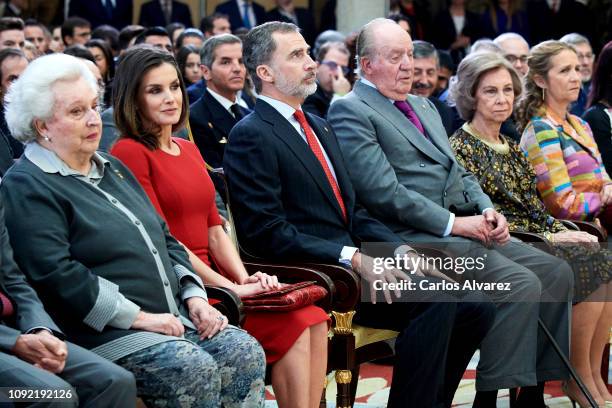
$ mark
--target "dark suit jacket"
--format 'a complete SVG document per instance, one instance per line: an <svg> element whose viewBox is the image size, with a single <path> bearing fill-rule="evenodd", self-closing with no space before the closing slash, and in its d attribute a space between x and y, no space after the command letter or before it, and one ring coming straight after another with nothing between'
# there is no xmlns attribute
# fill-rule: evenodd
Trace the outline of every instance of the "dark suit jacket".
<svg viewBox="0 0 612 408"><path fill-rule="evenodd" d="M190 105L191 105L197 101L202 95L206 89L206 81L203 77L201 80L191 85L187 88L188 97Z"/></svg>
<svg viewBox="0 0 612 408"><path fill-rule="evenodd" d="M316 92L306 98L302 106L302 108L305 112L309 112L322 118L326 118L327 114L333 95L328 93L324 91L320 85L318 85Z"/></svg>
<svg viewBox="0 0 612 408"><path fill-rule="evenodd" d="M15 308L15 314L8 323L0 320L0 352L7 352L12 349L19 335L35 327L43 327L52 330L57 337L64 338L59 329L46 312L36 293L27 282L23 274L19 269L13 259L13 252L9 243L9 236L4 221L4 211L2 199L0 202L0 288L11 300Z"/></svg>
<svg viewBox="0 0 612 408"><path fill-rule="evenodd" d="M24 151L24 145L13 137L12 136L7 124L5 116L4 108L0 108L0 132L5 136L8 143L10 147L12 153L12 157L15 159L20 158Z"/></svg>
<svg viewBox="0 0 612 408"><path fill-rule="evenodd" d="M346 209L348 222L343 221L342 213L330 185L320 164L306 143L286 119L265 101L257 100L255 111L240 121L230 133L230 140L225 150L224 163L237 233L242 246L251 253L266 258L337 263L343 246L358 246L363 242L400 242L399 238L383 225L371 217L357 202L334 132L326 121L306 112L307 120L320 141L333 166Z"/></svg>
<svg viewBox="0 0 612 408"><path fill-rule="evenodd" d="M480 18L478 14L466 10L465 17L465 24L462 33L457 33L455 27L452 17L448 9L444 9L434 18L433 30L431 30L430 41L438 48L445 49L449 49L452 43L455 41L458 34L462 34L471 38L472 42L479 38L479 22Z"/></svg>
<svg viewBox="0 0 612 408"><path fill-rule="evenodd" d="M559 10L555 14L548 6L546 0L535 0L527 2L527 11L528 23L530 30L530 44L534 45L546 40L554 39L558 39L569 32L576 32L587 36L593 43L592 28L593 23L586 6L574 0L561 0Z"/></svg>
<svg viewBox="0 0 612 408"><path fill-rule="evenodd" d="M160 4L158 0L152 0L143 4L142 3L139 20L139 24L146 27L159 26L166 26L169 22L166 21ZM192 27L193 23L189 6L178 1L172 1L172 11L171 22L178 22L183 24L187 27Z"/></svg>
<svg viewBox="0 0 612 408"><path fill-rule="evenodd" d="M14 162L13 157L13 151L9 139L11 136L5 134L0 128L0 177L4 176L7 170L12 166Z"/></svg>
<svg viewBox="0 0 612 408"><path fill-rule="evenodd" d="M230 19L230 23L232 31L244 26L242 17L236 1L234 0L230 0L220 4L215 8L215 12L216 12L228 15ZM261 24L267 21L266 18L266 12L264 7L255 2L252 2L252 5L256 20L257 25Z"/></svg>
<svg viewBox="0 0 612 408"><path fill-rule="evenodd" d="M302 34L308 44L313 45L316 38L316 29L313 15L306 8L296 7L295 12L298 26L302 30ZM293 23L293 21L281 14L278 7L269 11L266 17L266 21L279 21Z"/></svg>
<svg viewBox="0 0 612 408"><path fill-rule="evenodd" d="M610 136L612 132L612 120L605 111L607 107L601 103L596 103L584 113L583 118L589 124L601 155L605 167L608 174L612 174L612 140Z"/></svg>
<svg viewBox="0 0 612 408"><path fill-rule="evenodd" d="M230 132L233 127L238 121L205 89L201 98L190 107L190 115L189 120L191 129L195 144L197 145L205 161L214 168L222 167L224 151L228 141ZM240 108L244 117L252 111Z"/></svg>
<svg viewBox="0 0 612 408"><path fill-rule="evenodd" d="M448 137L449 137L462 125L462 121L457 118L455 113L448 105L433 96L428 98L430 102L434 105L439 114Z"/></svg>
<svg viewBox="0 0 612 408"><path fill-rule="evenodd" d="M119 30L128 25L132 24L133 8L133 4L132 0L115 0L116 5L111 16L109 16L101 0L71 0L69 7L69 16L78 16L87 19L91 24L93 28L105 24L113 26Z"/></svg>

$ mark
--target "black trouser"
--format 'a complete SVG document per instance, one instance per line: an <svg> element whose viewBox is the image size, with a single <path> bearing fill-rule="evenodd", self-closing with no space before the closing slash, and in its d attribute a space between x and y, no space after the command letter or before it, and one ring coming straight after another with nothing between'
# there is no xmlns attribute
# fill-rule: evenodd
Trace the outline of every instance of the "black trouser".
<svg viewBox="0 0 612 408"><path fill-rule="evenodd" d="M355 319L359 324L370 327L400 331L395 348L396 356L388 405L389 408L450 407L456 389L471 358L492 325L495 317L495 307L482 293L469 293L461 302L450 300L442 302L395 303L389 304L382 302L374 304L364 302L359 307Z"/></svg>

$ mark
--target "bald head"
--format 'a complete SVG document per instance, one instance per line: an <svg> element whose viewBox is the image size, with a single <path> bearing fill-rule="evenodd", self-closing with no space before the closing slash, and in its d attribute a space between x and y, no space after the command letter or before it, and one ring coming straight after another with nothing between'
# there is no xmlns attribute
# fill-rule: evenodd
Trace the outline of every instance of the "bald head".
<svg viewBox="0 0 612 408"><path fill-rule="evenodd" d="M405 100L411 88L413 71L413 44L409 34L393 21L388 19L379 18L371 21L363 27L358 36L357 43L357 52L361 75L376 85L378 91L388 98L395 100Z"/></svg>
<svg viewBox="0 0 612 408"><path fill-rule="evenodd" d="M526 75L528 71L527 58L529 54L529 46L526 40L521 35L514 33L504 33L497 37L493 42L502 49L504 56L522 76Z"/></svg>
<svg viewBox="0 0 612 408"><path fill-rule="evenodd" d="M356 53L359 60L363 57L373 58L380 49L382 47L389 44L384 42L385 39L400 35L400 38L410 38L406 31L401 29L395 21L384 18L377 18L372 20L362 27L357 38L357 48Z"/></svg>

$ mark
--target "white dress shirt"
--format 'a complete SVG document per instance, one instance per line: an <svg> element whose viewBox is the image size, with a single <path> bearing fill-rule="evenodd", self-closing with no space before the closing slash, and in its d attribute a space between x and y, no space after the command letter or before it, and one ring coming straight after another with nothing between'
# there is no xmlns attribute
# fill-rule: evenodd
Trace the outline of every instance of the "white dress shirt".
<svg viewBox="0 0 612 408"><path fill-rule="evenodd" d="M249 108L245 101L241 97L236 96L236 101L234 102L212 90L210 87L207 87L207 90L215 100L217 100L233 117L234 115L230 107L236 104L246 109L250 109Z"/></svg>

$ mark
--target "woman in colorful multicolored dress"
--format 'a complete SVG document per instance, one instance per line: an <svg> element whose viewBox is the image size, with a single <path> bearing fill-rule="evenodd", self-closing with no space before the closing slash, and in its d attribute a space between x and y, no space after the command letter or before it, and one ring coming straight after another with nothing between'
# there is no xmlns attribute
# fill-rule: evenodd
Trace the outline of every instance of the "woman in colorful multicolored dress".
<svg viewBox="0 0 612 408"><path fill-rule="evenodd" d="M497 210L506 217L511 231L522 231L542 234L552 243L555 254L569 262L575 273L575 287L572 335L572 361L597 401L602 403L608 397L599 392L600 387L604 386L600 376L593 378L598 369L598 364L591 370L591 361L601 361L605 341L600 336L609 329L610 323L604 314L604 302L582 302L605 296L609 279L608 271L612 268L612 253L597 248L597 238L584 232L568 230L563 224L552 216L539 199L535 173L517 144L500 133L501 124L512 114L514 100L522 91L519 76L510 64L501 57L493 53L478 53L469 56L460 64L457 77L451 87L451 92L461 116L468 122L451 137L450 142L458 161L478 178L483 190L489 195ZM569 397L584 403L574 383L568 383L566 389Z"/></svg>

